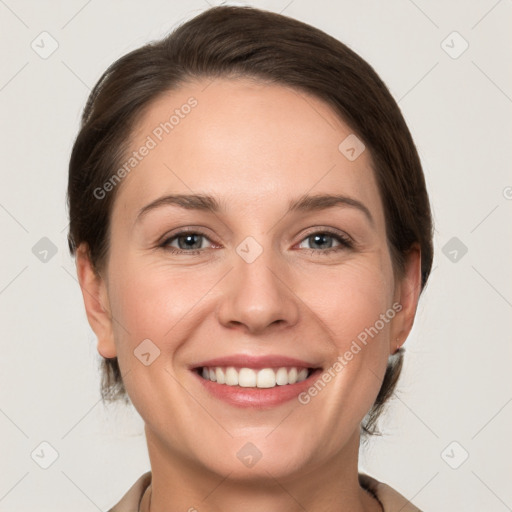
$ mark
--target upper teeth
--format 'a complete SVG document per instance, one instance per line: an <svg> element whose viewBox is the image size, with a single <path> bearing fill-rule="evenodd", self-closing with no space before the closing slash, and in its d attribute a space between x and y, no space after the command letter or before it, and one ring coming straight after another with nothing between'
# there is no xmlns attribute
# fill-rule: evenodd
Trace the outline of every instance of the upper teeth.
<svg viewBox="0 0 512 512"><path fill-rule="evenodd" d="M232 386L270 388L280 385L293 384L300 382L306 379L308 375L308 368L288 367L290 368L282 367L277 369L267 368L256 370L249 368L241 368L238 370L234 367L202 367L202 377L211 381Z"/></svg>

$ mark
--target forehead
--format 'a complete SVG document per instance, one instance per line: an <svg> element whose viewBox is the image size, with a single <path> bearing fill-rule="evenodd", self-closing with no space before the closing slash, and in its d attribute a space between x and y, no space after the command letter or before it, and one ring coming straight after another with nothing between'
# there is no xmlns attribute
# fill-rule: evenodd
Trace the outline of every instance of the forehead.
<svg viewBox="0 0 512 512"><path fill-rule="evenodd" d="M169 193L206 193L225 199L235 210L250 208L254 211L287 205L290 199L308 193L343 193L366 203L377 219L381 214L381 205L368 151L364 151L353 161L340 150L340 144L355 137L352 131L327 104L318 98L280 85L260 83L246 79L214 79L188 83L163 95L153 102L134 126L128 159L133 151L138 152L136 163L123 180L114 207L114 215L121 209L130 216L150 201ZM145 146L150 149L138 151Z"/></svg>

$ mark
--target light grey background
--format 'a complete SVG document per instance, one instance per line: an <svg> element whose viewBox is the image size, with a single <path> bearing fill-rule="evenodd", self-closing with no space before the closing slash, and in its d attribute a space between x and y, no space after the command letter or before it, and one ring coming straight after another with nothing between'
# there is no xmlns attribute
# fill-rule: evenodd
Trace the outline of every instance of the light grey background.
<svg viewBox="0 0 512 512"><path fill-rule="evenodd" d="M420 151L433 207L436 229L434 270L420 304L416 323L406 345L405 369L396 394L381 425L386 434L361 451L360 468L396 488L425 511L512 511L512 435L511 343L510 322L512 306L511 245L512 176L510 172L512 131L512 2L508 0L451 1L373 0L266 0L250 4L285 14L316 26L343 41L371 63L397 99ZM141 419L132 408L104 407L99 398L99 373L95 339L88 325L72 259L67 252L67 214L65 203L68 159L87 94L106 67L123 54L161 36L209 6L205 1L53 1L0 0L1 66L0 70L1 144L0 220L2 243L0 274L1 346L0 373L0 511L107 511L149 466ZM56 246L57 254L45 253L45 236ZM59 46L46 60L39 55L50 50L53 38ZM59 456L46 470L39 466L52 462L52 448Z"/></svg>

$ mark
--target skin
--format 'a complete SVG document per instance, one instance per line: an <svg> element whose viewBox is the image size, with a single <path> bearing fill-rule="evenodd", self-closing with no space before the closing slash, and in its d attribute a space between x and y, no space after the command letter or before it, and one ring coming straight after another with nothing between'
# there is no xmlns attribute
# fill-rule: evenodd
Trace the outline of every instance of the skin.
<svg viewBox="0 0 512 512"><path fill-rule="evenodd" d="M84 245L77 252L77 270L90 325L98 337L98 352L105 357L118 357L128 395L144 421L152 472L151 512L205 510L373 512L381 510L379 503L358 485L359 425L379 392L389 355L404 341L412 328L420 290L420 252L416 246L409 252L403 277L395 276L386 237L384 213L368 149L351 162L337 148L352 131L322 100L281 86L264 84L246 79L190 82L154 101L137 124L131 143L135 151L159 124L193 95L199 103L122 181L112 212L108 263L100 276L94 274ZM278 354L313 361L326 370L346 351L359 333L376 322L396 301L403 308L307 406L293 400L272 408L238 408L209 395L188 368L191 363L229 354ZM158 197L173 193L201 193L215 195L227 209L216 214L169 205L153 210L136 222L138 211ZM356 208L344 206L313 212L286 212L289 201L305 194L345 194L365 204L372 216L373 224ZM201 254L173 254L157 244L189 226L206 237L196 239ZM248 264L235 250L247 236L252 236L264 250L254 262ZM132 353L143 339L151 339L161 354L147 367ZM333 237L316 245L312 235L328 228L351 236L357 248L346 248ZM249 441L263 454L257 464L250 468L241 463L236 453ZM177 238L167 244L179 250ZM149 510L147 494L141 510ZM339 250L322 255L331 246Z"/></svg>

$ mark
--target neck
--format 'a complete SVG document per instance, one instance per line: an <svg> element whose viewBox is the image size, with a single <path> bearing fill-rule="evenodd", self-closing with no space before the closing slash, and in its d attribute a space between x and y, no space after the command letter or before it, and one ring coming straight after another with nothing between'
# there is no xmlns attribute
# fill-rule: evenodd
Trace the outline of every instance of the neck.
<svg viewBox="0 0 512 512"><path fill-rule="evenodd" d="M298 474L273 475L267 470L256 479L238 478L232 472L225 475L219 474L166 449L152 433L146 428L148 448L152 471L152 483L141 504L141 512L219 512L227 510L236 510L242 512L258 512L262 510L270 512L280 512L284 510L291 512L371 512L381 512L382 508L377 500L360 487L358 479L358 463L359 433L353 436L336 458L310 467Z"/></svg>

